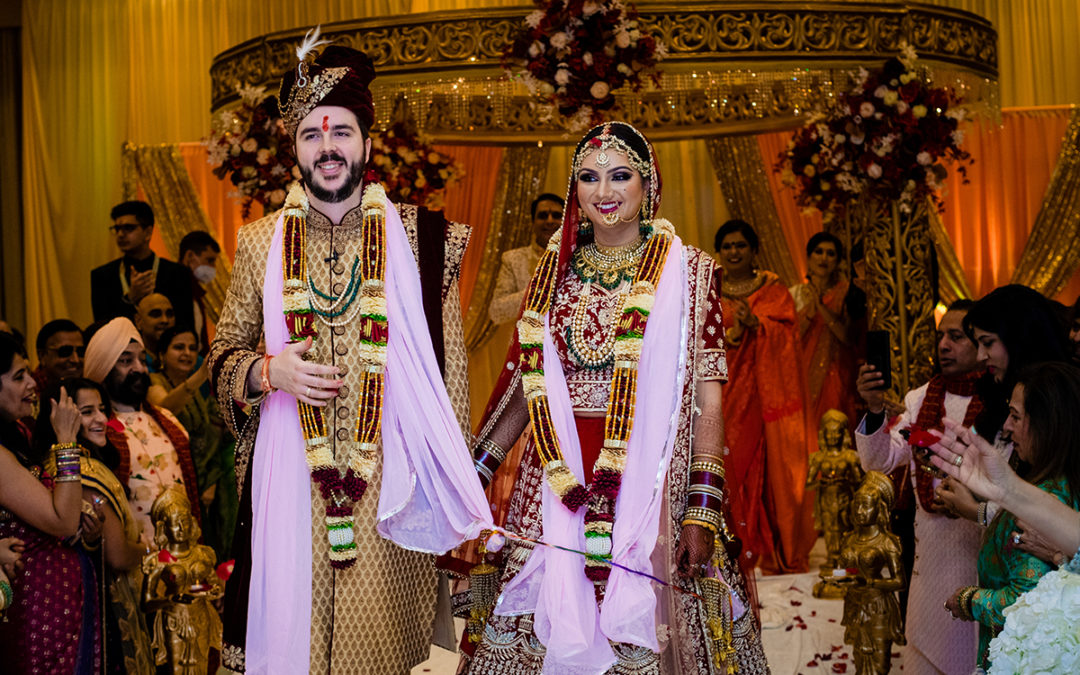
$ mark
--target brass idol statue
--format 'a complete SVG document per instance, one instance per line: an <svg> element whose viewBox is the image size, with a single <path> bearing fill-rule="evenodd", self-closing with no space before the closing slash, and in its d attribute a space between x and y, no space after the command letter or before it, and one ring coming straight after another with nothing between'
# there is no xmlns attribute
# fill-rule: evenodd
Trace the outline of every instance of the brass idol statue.
<svg viewBox="0 0 1080 675"><path fill-rule="evenodd" d="M906 584L901 558L901 546L899 538L890 532L889 522L895 496L892 482L884 473L869 471L854 497L850 514L855 529L844 538L840 556L840 565L858 570L845 596L842 624L845 628L844 642L852 646L857 675L883 675L890 670L892 644L905 644L901 614L896 592L903 589Z"/></svg>
<svg viewBox="0 0 1080 675"><path fill-rule="evenodd" d="M210 547L197 544L201 530L192 515L190 504L182 488L173 487L164 491L153 503L151 517L155 527L155 542L161 551L145 556L143 563L144 580L143 603L152 627L152 645L157 665L168 665L168 671L177 675L202 675L207 672L210 647L222 648L222 625L219 615L211 603L223 595L223 586L215 571L216 555Z"/></svg>
<svg viewBox="0 0 1080 675"><path fill-rule="evenodd" d="M822 579L815 586L813 591L814 597L835 598L843 597L845 590L844 566L839 563L842 538L851 528L849 508L853 494L863 475L858 455L853 449L848 417L838 410L830 409L820 419L818 438L819 450L810 456L806 488L816 489L815 518L823 532L827 551L827 560L820 572Z"/></svg>

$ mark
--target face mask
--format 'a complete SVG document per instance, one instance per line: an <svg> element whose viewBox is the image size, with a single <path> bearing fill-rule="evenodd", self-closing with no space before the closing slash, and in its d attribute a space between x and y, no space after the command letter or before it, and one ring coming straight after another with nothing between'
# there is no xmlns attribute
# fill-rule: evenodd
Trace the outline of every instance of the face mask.
<svg viewBox="0 0 1080 675"><path fill-rule="evenodd" d="M216 268L209 265L200 265L193 270L193 274L197 281L202 284L210 283L215 278L216 272Z"/></svg>

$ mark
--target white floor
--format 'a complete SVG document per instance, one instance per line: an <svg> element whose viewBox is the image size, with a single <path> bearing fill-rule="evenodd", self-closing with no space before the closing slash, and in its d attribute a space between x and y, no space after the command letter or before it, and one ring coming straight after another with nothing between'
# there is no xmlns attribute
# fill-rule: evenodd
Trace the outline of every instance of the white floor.
<svg viewBox="0 0 1080 675"><path fill-rule="evenodd" d="M807 574L757 577L757 585L763 626L762 638L767 660L774 675L813 675L819 673L855 673L850 647L843 643L843 628L840 624L843 612L843 600L823 600L812 597L812 588L818 577L816 571L824 559L824 541L819 539L810 559L811 572ZM413 669L411 674L454 675L458 662L458 655L437 647L432 647L431 658ZM901 671L898 647L893 648L892 672ZM464 620L457 620L458 634L464 629Z"/></svg>

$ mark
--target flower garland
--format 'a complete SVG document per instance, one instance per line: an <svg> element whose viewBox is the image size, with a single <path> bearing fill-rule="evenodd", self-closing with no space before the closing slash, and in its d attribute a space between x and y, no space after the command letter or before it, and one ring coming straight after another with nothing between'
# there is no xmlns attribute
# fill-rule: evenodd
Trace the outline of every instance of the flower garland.
<svg viewBox="0 0 1080 675"><path fill-rule="evenodd" d="M575 512L586 504L590 505L585 517L585 532L587 547L585 574L594 582L605 581L610 573L614 508L626 462L626 451L632 427L637 385L637 375L648 318L653 306L657 284L673 240L674 228L667 220L653 220L654 234L647 242L616 329L614 352L614 370L605 420L604 444L593 468L593 480L588 490L580 484L565 462L551 416L543 367L544 322L554 296L557 278L557 265L562 236L561 231L551 238L528 287L525 308L517 324L523 387L537 448L549 486L567 508Z"/></svg>
<svg viewBox="0 0 1080 675"><path fill-rule="evenodd" d="M912 433L908 440L912 446L916 457L925 456L927 451L920 444L920 439L916 437L915 432L944 429L942 421L945 416L944 402L947 393L972 397L967 406L962 425L966 428L971 428L984 407L976 389L976 383L982 374L977 371L953 378L946 378L942 375L936 375L929 381L925 395L915 422L910 428ZM935 499L935 487L932 473L924 468L926 462L921 462L916 474L916 492L920 505L929 513L939 512L933 503ZM933 436L931 443L936 442L937 437Z"/></svg>
<svg viewBox="0 0 1080 675"><path fill-rule="evenodd" d="M374 472L380 440L388 329L385 292L386 243L385 222L386 195L381 185L374 183L365 188L361 204L363 219L360 244L366 256L360 260L360 330L361 378L355 438L347 458L347 469L343 476L336 466L324 417L320 408L298 401L298 408L305 444L305 456L312 478L325 502L325 519L330 547L331 566L339 570L355 564L357 549L354 536L354 507L364 494ZM304 190L298 184L290 191L284 214L283 276L283 307L291 343L317 337L314 312L311 304L306 266L306 219L308 204Z"/></svg>
<svg viewBox="0 0 1080 675"><path fill-rule="evenodd" d="M880 202L898 202L901 212L910 213L915 205L931 197L940 210L944 206L937 192L948 173L942 160L957 161L957 172L966 180L966 165L972 161L969 153L962 149L963 131L958 127L967 115L953 89L932 86L926 75L915 70L916 52L909 44L901 43L901 56L889 59L878 72L859 68L852 91L840 94L833 108L811 117L805 127L797 131L777 163L784 183L796 188L796 201L808 210L821 210L826 222L842 217L851 203L867 195Z"/></svg>
<svg viewBox="0 0 1080 675"><path fill-rule="evenodd" d="M502 53L502 65L512 77L520 77L532 93L540 96L552 107L557 106L561 115L571 118L571 126L575 128L601 121L601 111L611 109L615 104L614 91L628 85L634 91L640 90L647 76L657 86L660 78L655 66L667 55L666 45L641 30L635 6L625 6L621 0L550 0L537 2L538 8L526 17L523 26Z"/></svg>
<svg viewBox="0 0 1080 675"><path fill-rule="evenodd" d="M245 219L249 217L253 202L259 202L267 213L282 206L285 200L289 183L301 177L291 152L292 141L282 122L275 97L265 93L264 88L247 86L239 89L241 103L238 108L226 110L213 119L211 136L204 140L213 174L220 179L229 179L242 198L242 215Z"/></svg>

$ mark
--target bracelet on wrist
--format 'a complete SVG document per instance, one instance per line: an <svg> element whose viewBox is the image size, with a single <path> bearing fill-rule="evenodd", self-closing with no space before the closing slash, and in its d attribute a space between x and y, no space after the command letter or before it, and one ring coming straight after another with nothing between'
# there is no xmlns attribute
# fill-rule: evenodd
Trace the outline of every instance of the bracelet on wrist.
<svg viewBox="0 0 1080 675"><path fill-rule="evenodd" d="M269 373L269 364L274 355L265 354L261 366L261 372L260 381L263 395L270 395L274 390L270 382Z"/></svg>
<svg viewBox="0 0 1080 675"><path fill-rule="evenodd" d="M485 487L489 484L492 479L494 474L506 457L506 450L489 439L485 438L478 443L474 450L474 465Z"/></svg>
<svg viewBox="0 0 1080 675"><path fill-rule="evenodd" d="M4 579L0 579L0 613L13 605L13 590L8 580Z"/></svg>

